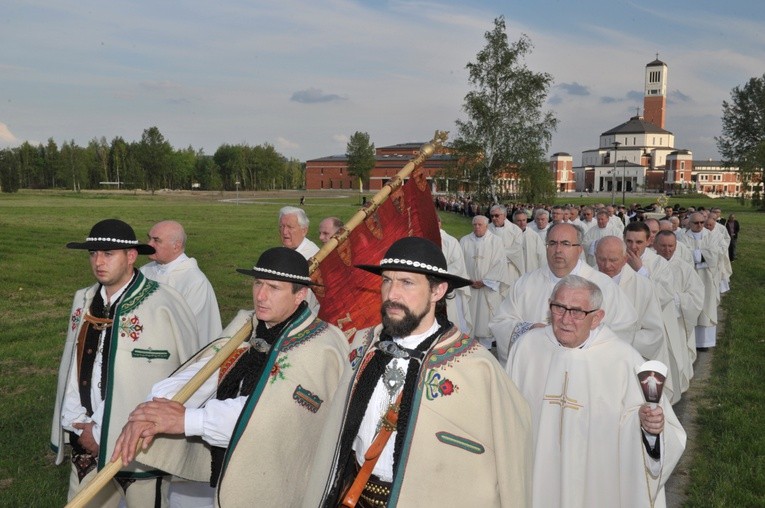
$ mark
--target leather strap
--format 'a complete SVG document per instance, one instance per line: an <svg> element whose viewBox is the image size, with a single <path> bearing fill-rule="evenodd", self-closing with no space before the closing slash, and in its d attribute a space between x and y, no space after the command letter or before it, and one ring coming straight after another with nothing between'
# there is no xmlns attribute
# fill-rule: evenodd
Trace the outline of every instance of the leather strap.
<svg viewBox="0 0 765 508"><path fill-rule="evenodd" d="M364 456L365 461L357 474L355 479L343 498L341 506L345 508L354 508L358 502L361 494L369 479L375 466L391 435L397 428L399 409L403 393L402 389L394 403L390 405L386 414L383 419L381 428L374 440L366 452Z"/></svg>
<svg viewBox="0 0 765 508"><path fill-rule="evenodd" d="M86 410L89 417L92 413L92 402L90 399L90 385L95 357L98 347L98 335L89 333L91 328L100 332L112 325L113 319L95 317L88 314L83 315L83 322L77 338L77 377L81 403ZM87 357L88 361L83 362Z"/></svg>

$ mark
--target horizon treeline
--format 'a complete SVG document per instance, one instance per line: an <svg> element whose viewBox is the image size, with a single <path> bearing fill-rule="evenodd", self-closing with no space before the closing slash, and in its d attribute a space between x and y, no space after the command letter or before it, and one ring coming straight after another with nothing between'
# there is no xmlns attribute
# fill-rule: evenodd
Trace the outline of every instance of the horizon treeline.
<svg viewBox="0 0 765 508"><path fill-rule="evenodd" d="M212 156L190 146L184 149L175 148L166 140L157 127L151 127L143 131L140 141L128 142L118 135L109 143L105 137L91 139L87 146L79 146L73 141L65 141L60 146L51 138L44 144L35 145L25 142L19 146L0 150L0 184L3 192L15 192L21 189L63 189L80 190L109 188L154 190L165 189L234 190L266 190L303 188L305 165L296 159L288 159L269 144L253 146L246 144L222 144Z"/></svg>

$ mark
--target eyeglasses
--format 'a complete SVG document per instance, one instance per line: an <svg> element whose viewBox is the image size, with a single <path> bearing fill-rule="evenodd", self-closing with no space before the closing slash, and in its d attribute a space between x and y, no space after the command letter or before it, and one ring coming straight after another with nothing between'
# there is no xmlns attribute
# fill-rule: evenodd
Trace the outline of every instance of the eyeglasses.
<svg viewBox="0 0 765 508"><path fill-rule="evenodd" d="M559 246L566 249L572 247L580 246L582 244L576 243L572 243L568 241L557 241L551 240L546 242L546 246L549 248L554 248L558 246Z"/></svg>
<svg viewBox="0 0 765 508"><path fill-rule="evenodd" d="M499 214L491 214L491 217L494 218L501 217L501 215Z"/></svg>
<svg viewBox="0 0 765 508"><path fill-rule="evenodd" d="M694 221L692 222L690 223L692 224L704 224L704 221Z"/></svg>
<svg viewBox="0 0 765 508"><path fill-rule="evenodd" d="M549 307L552 314L556 316L564 316L568 312L571 317L575 320L579 321L584 319L588 315L599 310L600 309L586 310L573 308L569 308L559 304L550 303Z"/></svg>

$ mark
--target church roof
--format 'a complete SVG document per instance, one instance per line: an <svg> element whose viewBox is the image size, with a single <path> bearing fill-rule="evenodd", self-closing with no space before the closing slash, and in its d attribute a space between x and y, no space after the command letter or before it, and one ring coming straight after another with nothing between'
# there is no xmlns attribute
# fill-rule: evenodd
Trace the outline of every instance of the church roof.
<svg viewBox="0 0 765 508"><path fill-rule="evenodd" d="M663 62L657 58L653 61L647 64L646 67L662 66L666 66L666 63Z"/></svg>
<svg viewBox="0 0 765 508"><path fill-rule="evenodd" d="M634 116L624 123L601 134L601 136L620 134L647 134L651 133L656 134L672 134L672 133L659 127L652 123L645 121L641 116Z"/></svg>

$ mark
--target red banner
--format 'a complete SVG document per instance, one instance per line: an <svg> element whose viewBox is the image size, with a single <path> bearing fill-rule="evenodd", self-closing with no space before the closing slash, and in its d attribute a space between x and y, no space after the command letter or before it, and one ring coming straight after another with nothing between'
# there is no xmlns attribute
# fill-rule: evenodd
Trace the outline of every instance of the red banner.
<svg viewBox="0 0 765 508"><path fill-rule="evenodd" d="M435 208L428 183L421 169L417 168L405 184L391 194L387 200L370 216L350 233L349 238L327 256L312 275L313 279L325 287L315 287L314 291L321 304L319 318L336 325L350 338L358 330L380 323L380 277L355 267L360 264L377 265L391 245L398 239L409 236L418 236L430 239L440 246L440 236Z"/></svg>

